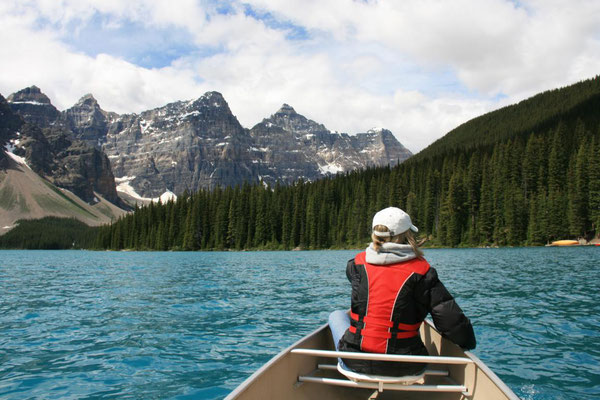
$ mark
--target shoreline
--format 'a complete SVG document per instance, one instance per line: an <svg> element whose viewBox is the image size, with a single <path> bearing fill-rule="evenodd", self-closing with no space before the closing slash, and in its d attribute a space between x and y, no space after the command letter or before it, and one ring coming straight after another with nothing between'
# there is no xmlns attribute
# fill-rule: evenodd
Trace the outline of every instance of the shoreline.
<svg viewBox="0 0 600 400"><path fill-rule="evenodd" d="M0 251L79 251L102 252L127 252L131 253L140 252L171 252L175 253L228 252L232 253L253 252L302 252L325 251L360 251L365 249L368 245L362 247L346 247L341 248L337 247L318 249L307 249L303 248L285 249L274 249L270 248L258 249L212 249L192 250L172 249L166 250L144 249L123 249L119 250L105 249L70 248L66 249L40 249L12 248L0 248ZM561 248L600 247L600 242L596 243L590 242L586 244L570 245L553 245L549 244L541 245L501 246L494 245L484 246L459 246L455 247L439 246L423 246L420 248L424 250L477 249L489 249L534 248L544 248L548 247Z"/></svg>

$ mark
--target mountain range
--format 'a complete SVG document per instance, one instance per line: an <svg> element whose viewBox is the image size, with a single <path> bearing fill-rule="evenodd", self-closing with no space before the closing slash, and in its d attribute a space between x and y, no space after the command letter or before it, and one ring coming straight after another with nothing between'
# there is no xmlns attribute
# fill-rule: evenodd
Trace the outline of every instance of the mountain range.
<svg viewBox="0 0 600 400"><path fill-rule="evenodd" d="M311 181L333 174L370 166L395 165L413 155L386 129L374 130L353 136L331 132L321 124L305 118L285 103L276 113L250 129L243 128L220 93L209 92L195 100L174 102L162 107L136 114L119 115L103 111L92 95L85 96L64 114L75 137L103 150L110 159L113 172L122 189L143 197L157 197L167 192L178 193L219 186L232 186L248 182L262 181L273 186L276 182L289 184L301 178Z"/></svg>
<svg viewBox="0 0 600 400"><path fill-rule="evenodd" d="M0 95L0 144L7 151L0 151L0 168L4 170L28 169L59 191L68 191L90 206L106 201L115 206L109 221L134 204L159 199L166 201L180 193L263 181L264 185L289 184L301 179L312 181L334 174L372 166L396 165L412 155L387 129L376 129L354 135L330 131L322 125L299 114L286 103L275 113L250 129L242 127L219 92L209 92L195 100L176 102L137 114L119 114L103 110L92 95L85 95L73 107L60 112L37 86L32 86L12 94L5 99ZM17 206L12 196L3 196L2 214L12 215L11 211ZM7 189L9 180L2 179L4 189L14 191L14 185ZM2 223L9 227L15 219L6 217ZM34 199L30 194L22 193L21 198ZM96 224L107 223L106 218L99 218ZM18 216L28 218L26 211ZM34 212L35 217L44 216Z"/></svg>

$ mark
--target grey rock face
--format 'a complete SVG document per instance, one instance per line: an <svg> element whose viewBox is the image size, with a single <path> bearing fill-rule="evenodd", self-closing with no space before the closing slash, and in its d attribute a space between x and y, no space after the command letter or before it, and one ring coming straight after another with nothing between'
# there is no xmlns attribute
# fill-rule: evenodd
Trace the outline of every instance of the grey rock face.
<svg viewBox="0 0 600 400"><path fill-rule="evenodd" d="M229 186L261 180L272 185L278 182L291 183L299 179L314 180L331 174L368 166L394 164L409 157L411 153L401 145L389 131L369 132L355 136L333 133L322 125L306 118L286 104L272 116L249 130L243 128L232 113L222 95L216 92L210 92L194 101L178 102L136 115L125 115L114 119L103 142L103 148L110 158L114 174L130 185L142 197L158 197L167 190L177 193L219 186Z"/></svg>
<svg viewBox="0 0 600 400"><path fill-rule="evenodd" d="M69 129L76 135L76 137L94 147L101 148L110 124L119 117L116 113L106 112L102 110L93 95L87 94L78 101L72 108L68 109L63 113Z"/></svg>
<svg viewBox="0 0 600 400"><path fill-rule="evenodd" d="M33 170L56 185L71 191L88 203L95 203L94 190L116 205L120 203L109 161L102 151L93 147L74 137L61 113L52 105L47 97L37 87L33 86L9 96L8 102L13 112L20 115L27 124L22 127L19 146L15 152L24 156Z"/></svg>
<svg viewBox="0 0 600 400"><path fill-rule="evenodd" d="M299 114L286 103L276 113L250 129L244 129L233 114L223 96L216 92L209 92L196 100L176 102L138 114L119 115L102 110L92 95L86 95L52 122L70 132L78 141L102 150L108 157L112 171L124 190L132 190L141 197L155 198L167 191L176 193L220 186L231 186L260 180L273 186L276 182L291 183L300 179L315 180L328 175L369 166L394 165L410 157L411 153L398 142L389 130L370 131L353 136L343 133L331 132L326 127ZM25 105L34 102L31 97L21 95L13 97ZM29 110L25 118L42 121L44 117ZM30 88L37 97L36 103L50 105L36 91ZM46 120L51 120L52 112L47 110Z"/></svg>
<svg viewBox="0 0 600 400"><path fill-rule="evenodd" d="M256 144L254 150L256 155L265 167L262 171L262 176L274 180L280 180L290 183L302 177L312 180L334 173L372 166L395 165L413 155L398 142L389 130L375 130L353 136L343 133L333 133L321 125L297 113L290 105L284 104L280 110L251 129L250 133Z"/></svg>
<svg viewBox="0 0 600 400"><path fill-rule="evenodd" d="M23 120L13 112L5 98L0 94L0 167L4 166L2 162L6 157L4 149L6 144L8 143L10 139L15 137L17 132L23 124Z"/></svg>
<svg viewBox="0 0 600 400"><path fill-rule="evenodd" d="M391 131L379 128L370 130L365 133L359 133L351 138L354 148L358 150L363 160L369 165L383 166L388 164L393 165L400 163L410 157L413 154L401 144L395 137Z"/></svg>
<svg viewBox="0 0 600 400"><path fill-rule="evenodd" d="M48 126L60 117L60 113L51 103L49 98L36 86L32 86L12 94L7 98L12 110L21 116L26 121L41 126Z"/></svg>
<svg viewBox="0 0 600 400"><path fill-rule="evenodd" d="M194 101L172 103L160 108L143 112L139 115L123 115L112 122L104 140L103 148L110 159L115 176L127 181L140 196L147 197L158 197L167 190L180 194L184 190L195 191L201 188L213 188L219 185L234 185L256 180L256 173L246 150L249 146L249 136L239 123L220 94L215 92L210 92Z"/></svg>

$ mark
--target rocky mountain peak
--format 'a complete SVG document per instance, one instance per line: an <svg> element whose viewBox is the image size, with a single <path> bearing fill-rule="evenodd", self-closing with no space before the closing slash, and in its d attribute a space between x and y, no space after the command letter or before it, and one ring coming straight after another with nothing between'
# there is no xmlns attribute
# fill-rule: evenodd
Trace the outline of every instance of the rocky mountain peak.
<svg viewBox="0 0 600 400"><path fill-rule="evenodd" d="M91 93L88 93L79 99L79 100L75 105L74 107L81 106L79 107L84 106L96 108L100 108L98 103L97 101Z"/></svg>
<svg viewBox="0 0 600 400"><path fill-rule="evenodd" d="M386 129L378 127L373 127L367 131L367 133L376 134L384 132L382 131L387 131Z"/></svg>
<svg viewBox="0 0 600 400"><path fill-rule="evenodd" d="M222 94L218 92L214 91L207 92L196 100L191 103L196 109L201 108L210 107L221 108L225 108L229 111L229 107Z"/></svg>
<svg viewBox="0 0 600 400"><path fill-rule="evenodd" d="M208 91L210 92L206 92L202 97L213 100L225 102L225 100L223 96L220 92L214 91Z"/></svg>
<svg viewBox="0 0 600 400"><path fill-rule="evenodd" d="M42 104L51 104L50 100L37 86L33 85L10 95L7 100L11 103L28 103L33 104L37 103Z"/></svg>
<svg viewBox="0 0 600 400"><path fill-rule="evenodd" d="M325 126L307 118L302 115L297 113L294 108L287 104L283 104L279 110L269 118L263 120L262 124L268 127L276 126L288 132L301 133L330 133Z"/></svg>
<svg viewBox="0 0 600 400"><path fill-rule="evenodd" d="M386 140L390 139L391 138L395 138L393 134L390 130L386 129L382 129L381 134L383 139Z"/></svg>
<svg viewBox="0 0 600 400"><path fill-rule="evenodd" d="M373 137L381 138L381 140L388 140L392 139L395 140L395 138L393 134L390 130L383 128L371 128L365 133L363 134L365 135Z"/></svg>
<svg viewBox="0 0 600 400"><path fill-rule="evenodd" d="M22 116L26 122L33 123L42 126L46 126L57 121L60 117L60 113L51 103L50 99L36 86L31 86L10 95L7 99L13 111Z"/></svg>
<svg viewBox="0 0 600 400"><path fill-rule="evenodd" d="M297 115L297 114L293 107L285 103L281 106L281 108L274 114L277 115L286 115L288 116Z"/></svg>
<svg viewBox="0 0 600 400"><path fill-rule="evenodd" d="M90 203L94 202L94 192L98 192L108 200L117 204L119 201L109 159L100 149L90 146L84 141L76 139L72 121L73 115L67 112L63 115L51 103L49 98L35 85L10 95L8 104L12 112L20 116L24 121L30 123L21 131L20 144L20 155L25 157L32 170L59 187L69 190L85 201ZM91 111L87 113L83 112L79 114L82 120L91 128L97 125L90 116L96 109L88 107Z"/></svg>
<svg viewBox="0 0 600 400"><path fill-rule="evenodd" d="M86 94L72 107L63 112L65 118L69 128L75 135L78 138L86 142L92 147L100 148L106 134L106 131L111 120L117 116L113 113L108 113L101 109L97 101L92 94Z"/></svg>

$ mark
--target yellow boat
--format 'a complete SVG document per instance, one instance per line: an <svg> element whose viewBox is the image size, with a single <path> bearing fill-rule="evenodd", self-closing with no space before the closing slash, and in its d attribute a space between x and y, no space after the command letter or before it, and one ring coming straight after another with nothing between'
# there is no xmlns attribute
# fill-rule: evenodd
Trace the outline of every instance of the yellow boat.
<svg viewBox="0 0 600 400"><path fill-rule="evenodd" d="M580 245L579 241L575 240L557 240L559 241L555 241L551 242L550 246L576 246Z"/></svg>
<svg viewBox="0 0 600 400"><path fill-rule="evenodd" d="M500 380L486 365L473 354L460 348L440 335L429 320L421 326L420 335L431 356L409 356L363 353L341 353L335 351L330 331L327 325L323 325L274 357L241 384L227 396L225 400L274 399L296 400L315 399L352 399L463 400L515 400L519 399L505 383ZM429 363L428 369L431 373L416 381L404 381L404 377L389 381L386 377L356 376L340 369L336 358L341 355L346 358L350 357L377 360L421 362Z"/></svg>

